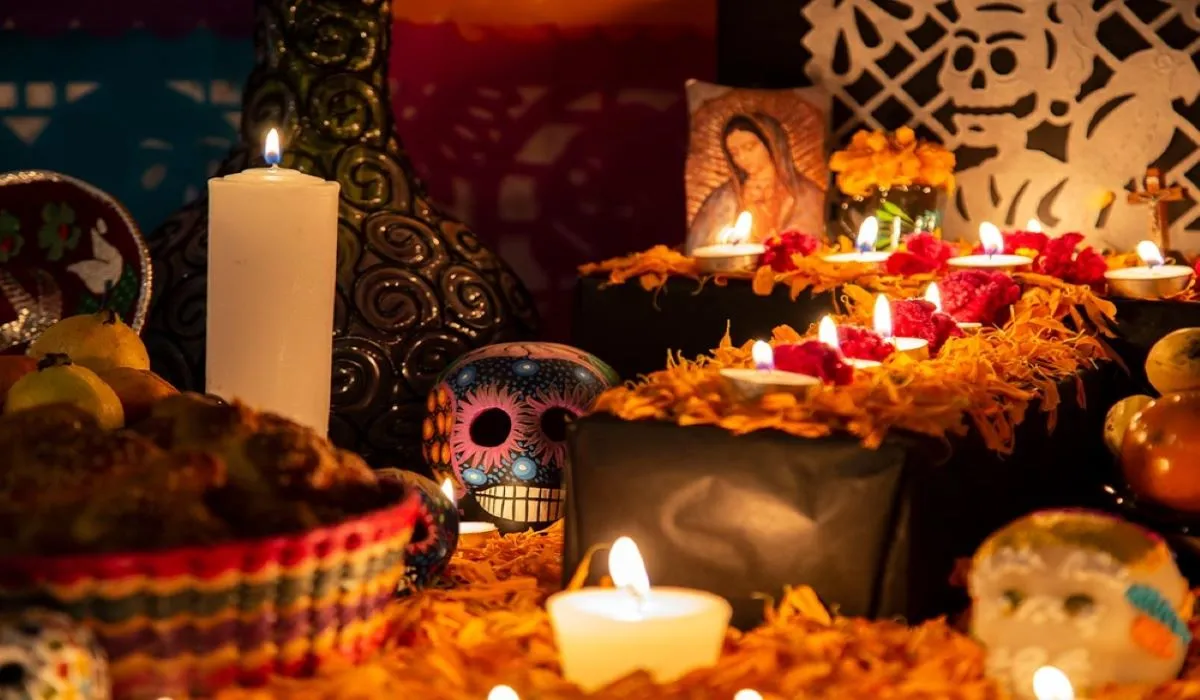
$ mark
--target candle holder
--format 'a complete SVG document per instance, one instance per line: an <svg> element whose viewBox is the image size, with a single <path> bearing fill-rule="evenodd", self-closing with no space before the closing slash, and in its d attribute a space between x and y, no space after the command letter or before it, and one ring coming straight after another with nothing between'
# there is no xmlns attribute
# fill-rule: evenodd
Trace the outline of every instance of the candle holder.
<svg viewBox="0 0 1200 700"><path fill-rule="evenodd" d="M770 369L728 368L720 370L720 374L731 394L739 399L747 401L756 400L769 393L789 393L803 396L822 383L819 378L807 375Z"/></svg>
<svg viewBox="0 0 1200 700"><path fill-rule="evenodd" d="M219 169L222 176L262 162L256 154L269 127L279 127L286 147L282 165L340 183L336 308L333 327L333 375L330 438L340 446L358 451L373 464L421 465L421 423L425 398L441 371L458 356L481 345L531 336L538 320L529 294L510 267L485 248L471 231L430 204L395 133L386 70L393 21L390 1L331 0L317 4L295 0L258 0L257 65L250 77L243 100L242 140ZM207 257L207 196L184 207L157 230L150 245L155 272L154 296L144 336L155 371L181 389L204 391Z"/></svg>
<svg viewBox="0 0 1200 700"><path fill-rule="evenodd" d="M738 244L736 245L719 245L697 248L693 253L698 269L702 272L710 274L752 272L758 268L761 257L765 251L765 247L760 244Z"/></svg>
<svg viewBox="0 0 1200 700"><path fill-rule="evenodd" d="M1106 271L1105 276L1110 294L1127 298L1148 300L1165 298L1183 292L1191 282L1194 274L1190 267L1179 265L1164 265L1153 267L1133 267Z"/></svg>

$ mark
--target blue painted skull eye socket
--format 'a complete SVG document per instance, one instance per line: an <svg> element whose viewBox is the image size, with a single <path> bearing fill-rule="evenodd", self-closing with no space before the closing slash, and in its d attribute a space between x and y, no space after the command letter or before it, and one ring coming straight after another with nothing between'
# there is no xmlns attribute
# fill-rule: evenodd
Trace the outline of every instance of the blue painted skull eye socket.
<svg viewBox="0 0 1200 700"><path fill-rule="evenodd" d="M469 468L464 470L462 475L465 482L473 486L480 486L486 483L487 479L486 474L481 470L474 468Z"/></svg>
<svg viewBox="0 0 1200 700"><path fill-rule="evenodd" d="M513 372L519 376L526 377L531 376L537 373L539 368L538 364L531 360L519 360L513 363Z"/></svg>
<svg viewBox="0 0 1200 700"><path fill-rule="evenodd" d="M526 457L520 457L514 460L512 467L513 474L519 479L527 481L535 477L537 472L537 466L534 461Z"/></svg>

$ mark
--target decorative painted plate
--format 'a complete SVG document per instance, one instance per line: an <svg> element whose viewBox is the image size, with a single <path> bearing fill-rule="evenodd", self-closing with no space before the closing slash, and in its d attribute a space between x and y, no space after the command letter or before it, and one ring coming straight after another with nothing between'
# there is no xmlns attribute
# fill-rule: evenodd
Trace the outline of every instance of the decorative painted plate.
<svg viewBox="0 0 1200 700"><path fill-rule="evenodd" d="M151 267L148 251L138 227L126 209L113 197L85 182L51 171L21 171L0 174L0 353L17 352L49 326L64 316L93 312L106 307L112 309L139 332L146 316L151 293Z"/></svg>

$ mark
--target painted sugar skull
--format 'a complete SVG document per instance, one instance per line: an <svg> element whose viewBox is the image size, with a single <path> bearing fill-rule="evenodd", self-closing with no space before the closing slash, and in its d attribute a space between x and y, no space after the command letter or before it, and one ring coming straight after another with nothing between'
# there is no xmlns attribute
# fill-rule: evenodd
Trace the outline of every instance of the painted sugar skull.
<svg viewBox="0 0 1200 700"><path fill-rule="evenodd" d="M110 683L106 656L90 631L63 614L43 609L34 608L0 616L0 700L49 700L72 698L80 700L107 700L110 696Z"/></svg>
<svg viewBox="0 0 1200 700"><path fill-rule="evenodd" d="M989 537L976 553L969 582L972 601L972 634L987 647L988 672L1018 697L1033 698L1032 677L1037 669L1048 664L1061 669L1080 694L1107 683L1161 683L1174 677L1181 668L1190 636L1187 625L1192 603L1187 584L1164 541L1151 532L1115 517L1083 511L1042 511L1017 520Z"/></svg>
<svg viewBox="0 0 1200 700"><path fill-rule="evenodd" d="M400 480L416 492L420 499L420 509L409 543L405 548L405 588L409 590L424 588L445 570L458 544L459 528L459 518L456 503L434 481L418 474L393 468L378 471L381 478L390 478Z"/></svg>
<svg viewBox="0 0 1200 700"><path fill-rule="evenodd" d="M565 498L563 483L566 454L565 432L568 421L584 412L594 398L617 381L614 371L599 359L573 347L550 343L506 343L485 347L465 354L445 370L428 401L429 414L424 425L424 454L438 478L451 478L456 486L465 520L489 520L506 532L545 527L562 517Z"/></svg>

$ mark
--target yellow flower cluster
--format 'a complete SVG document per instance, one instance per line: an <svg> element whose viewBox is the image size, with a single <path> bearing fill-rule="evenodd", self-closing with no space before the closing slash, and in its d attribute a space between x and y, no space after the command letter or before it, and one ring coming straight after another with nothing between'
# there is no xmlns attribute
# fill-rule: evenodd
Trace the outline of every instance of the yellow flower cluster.
<svg viewBox="0 0 1200 700"><path fill-rule="evenodd" d="M868 196L876 190L911 185L927 186L952 191L954 186L955 155L940 145L918 140L910 127L901 127L890 136L884 131L859 131L854 135L848 148L834 153L830 160L830 169L837 173L837 184L843 193L850 196Z"/></svg>

